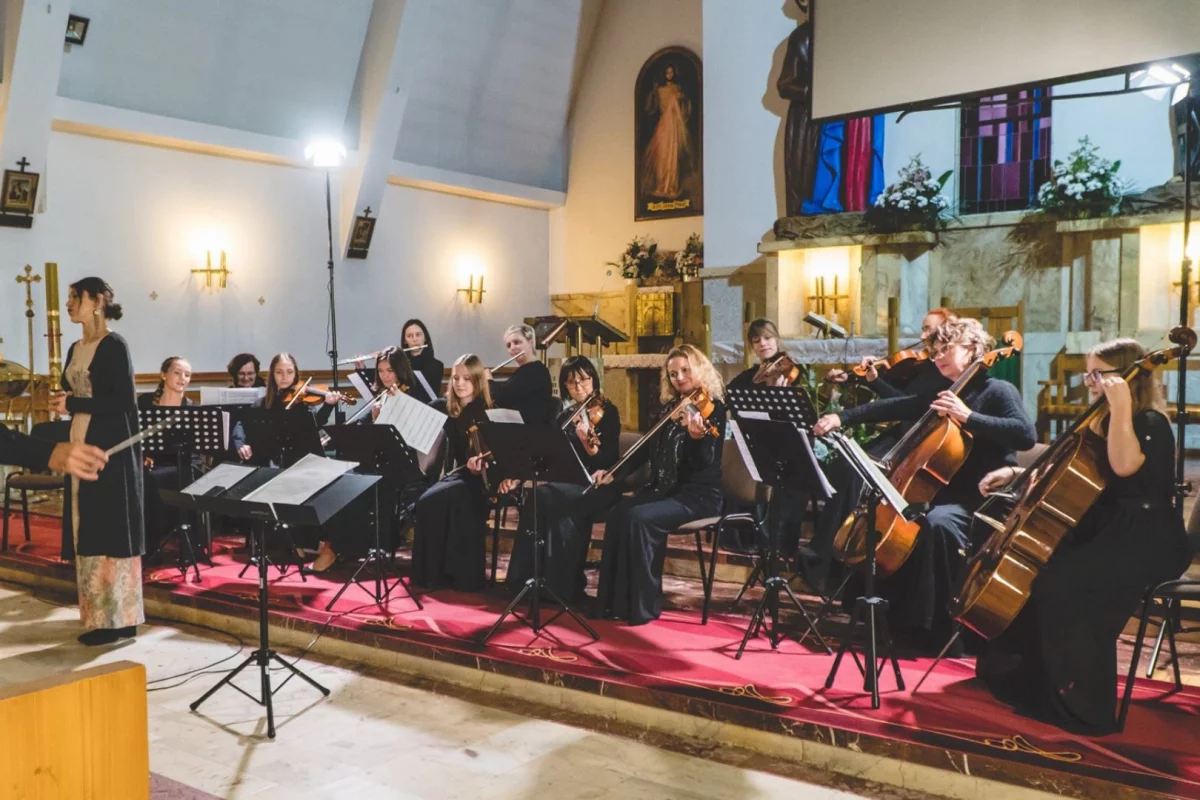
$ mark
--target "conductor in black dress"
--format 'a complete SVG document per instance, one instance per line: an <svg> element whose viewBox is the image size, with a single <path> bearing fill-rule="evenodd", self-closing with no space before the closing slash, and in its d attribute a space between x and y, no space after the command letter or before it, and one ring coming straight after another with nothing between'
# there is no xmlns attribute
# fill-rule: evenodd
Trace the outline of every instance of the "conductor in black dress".
<svg viewBox="0 0 1200 800"><path fill-rule="evenodd" d="M542 563L547 586L564 602L571 603L581 598L586 587L585 567L591 540L593 523L616 502L620 495L620 488L613 482L585 493L585 485L551 482L537 488L538 516L542 535L546 540ZM565 433L588 474L594 476L612 467L618 459L621 428L619 411L613 403L598 393L599 377L593 363L584 356L573 356L564 362L559 374L560 393L574 402L559 414L556 423ZM527 492L520 516L523 530L514 545L506 580L511 591L517 592L533 574L533 538L528 528L533 518L532 493ZM602 415L594 427L590 420L591 411L581 411L578 405L589 401L599 404ZM505 481L500 490L512 489L510 481Z"/></svg>
<svg viewBox="0 0 1200 800"><path fill-rule="evenodd" d="M622 498L607 515L597 601L600 612L606 617L627 620L630 625L641 625L658 618L662 610L662 575L668 535L686 522L719 514L722 502L721 461L726 422L724 386L708 358L692 344L671 349L663 369L660 384L660 396L667 414L683 397L696 389L705 389L715 406L707 421L691 407L683 409L681 423L668 422L627 462L632 468L649 459L651 464L650 482L631 497ZM599 478L602 483L613 480L613 475L607 472ZM717 435L710 435L710 425Z"/></svg>
<svg viewBox="0 0 1200 800"><path fill-rule="evenodd" d="M949 483L936 494L923 521L912 553L899 570L876 583L880 595L889 600L889 621L892 630L918 648L935 650L949 637L951 622L947 608L960 570L971 550L969 531L973 513L983 500L978 490L979 481L992 470L1016 464L1016 452L1033 448L1037 435L1015 386L980 372L956 395L949 391L881 400L822 417L813 430L818 437L843 426L861 423L918 420L929 410L950 418L973 436L971 451ZM957 381L972 363L986 353L994 342L975 319L961 319L942 324L932 338L934 364L948 380Z"/></svg>
<svg viewBox="0 0 1200 800"><path fill-rule="evenodd" d="M1158 379L1153 372L1143 371L1126 383L1120 376L1147 352L1133 339L1120 339L1098 345L1088 352L1085 379L1092 401L1105 397L1109 412L1093 430L1106 438L1108 462L1113 474L1096 502L1058 549L1033 584L1032 596L1006 631L988 643L977 663L977 673L997 698L1023 712L1077 733L1100 736L1117 730L1117 640L1147 587L1182 576L1191 559L1182 518L1172 507L1175 443ZM984 495L1005 486L1020 472L1016 467L1005 467L989 473L979 484Z"/></svg>
<svg viewBox="0 0 1200 800"><path fill-rule="evenodd" d="M534 329L526 324L512 325L505 331L504 342L510 357L516 358L517 370L504 383L492 382L491 393L496 408L515 409L520 412L524 421L530 424L551 422L560 407L552 392L552 381L548 368L537 359L534 351L536 342ZM491 370L487 370L487 379L492 380Z"/></svg>
<svg viewBox="0 0 1200 800"><path fill-rule="evenodd" d="M415 372L421 375L423 380L422 387L432 400L442 397L441 387L445 370L443 362L435 358L433 342L426 326L420 319L414 318L405 322L402 328L402 349L408 350L407 355ZM409 350L409 348L420 348L415 350Z"/></svg>
<svg viewBox="0 0 1200 800"><path fill-rule="evenodd" d="M417 586L434 588L446 586L465 592L483 591L485 583L485 563L488 505L485 465L486 444L471 428L486 421L486 411L492 404L483 364L477 356L469 354L459 358L453 365L445 403L444 467L447 473L422 494L416 505L412 565L412 582Z"/></svg>

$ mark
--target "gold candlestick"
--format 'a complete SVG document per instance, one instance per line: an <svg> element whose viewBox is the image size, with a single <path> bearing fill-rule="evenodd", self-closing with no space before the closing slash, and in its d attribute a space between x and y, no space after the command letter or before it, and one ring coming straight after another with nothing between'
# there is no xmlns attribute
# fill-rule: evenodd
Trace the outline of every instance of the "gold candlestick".
<svg viewBox="0 0 1200 800"><path fill-rule="evenodd" d="M47 333L49 356L49 373L50 391L55 392L61 391L62 363L60 306L57 263L46 261L44 268L46 279Z"/></svg>
<svg viewBox="0 0 1200 800"><path fill-rule="evenodd" d="M27 322L29 345L29 360L28 364L29 374L29 381L28 392L32 401L34 389L35 374L34 370L33 321L34 315L32 293L32 284L42 280L41 276L32 274L33 267L27 264L24 268L24 276L19 274L16 278L16 282L25 284L26 298L25 304L26 308L25 315Z"/></svg>

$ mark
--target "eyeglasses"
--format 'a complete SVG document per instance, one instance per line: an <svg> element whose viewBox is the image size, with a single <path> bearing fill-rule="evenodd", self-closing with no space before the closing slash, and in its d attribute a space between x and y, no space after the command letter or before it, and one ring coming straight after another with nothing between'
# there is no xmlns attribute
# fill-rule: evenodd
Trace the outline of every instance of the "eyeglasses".
<svg viewBox="0 0 1200 800"><path fill-rule="evenodd" d="M570 377L566 379L565 383L568 388L579 387L592 382L592 378L586 375L580 376Z"/></svg>
<svg viewBox="0 0 1200 800"><path fill-rule="evenodd" d="M1095 370L1085 373L1083 377L1084 383L1088 385L1093 385L1099 383L1104 375L1115 374L1120 374L1123 370L1114 368L1113 369Z"/></svg>

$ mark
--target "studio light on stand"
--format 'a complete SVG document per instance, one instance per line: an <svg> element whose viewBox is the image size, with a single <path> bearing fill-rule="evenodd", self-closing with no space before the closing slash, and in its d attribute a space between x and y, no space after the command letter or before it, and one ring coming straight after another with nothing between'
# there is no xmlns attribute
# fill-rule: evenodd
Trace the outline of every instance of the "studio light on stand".
<svg viewBox="0 0 1200 800"><path fill-rule="evenodd" d="M309 143L304 150L304 157L312 166L324 169L325 178L328 243L328 262L329 328L329 355L332 372L332 390L336 393L339 389L337 333L335 297L335 268L332 226L331 170L344 164L347 152L341 143L330 140L321 140ZM341 424L344 420L344 413L339 406L335 406L335 424Z"/></svg>

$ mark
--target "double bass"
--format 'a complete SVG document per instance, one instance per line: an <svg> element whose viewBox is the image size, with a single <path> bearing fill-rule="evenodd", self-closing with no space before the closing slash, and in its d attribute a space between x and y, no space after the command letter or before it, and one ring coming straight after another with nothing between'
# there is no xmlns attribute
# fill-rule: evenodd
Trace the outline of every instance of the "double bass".
<svg viewBox="0 0 1200 800"><path fill-rule="evenodd" d="M910 504L927 504L948 484L966 460L972 450L972 435L962 429L959 423L930 409L909 430L883 459L881 465L884 473ZM876 512L876 524L879 534L875 551L877 576L885 577L897 571L913 551L921 523L907 520L888 505L881 505ZM866 512L859 507L843 524L834 538L834 556L848 564L858 564L866 558ZM1020 352L1023 346L1023 339L1017 331L1009 331L1002 336L1004 346L990 351L970 364L948 391L958 395L980 371Z"/></svg>
<svg viewBox="0 0 1200 800"><path fill-rule="evenodd" d="M975 513L975 522L992 531L985 543L968 561L966 577L951 603L951 615L989 641L1005 631L1032 595L1033 582L1063 541L1095 503L1111 478L1106 440L1094 431L1093 425L1107 413L1107 399L1102 395L1022 473L1002 490L990 497ZM1187 327L1176 327L1168 337L1177 347L1154 351L1129 367L1121 376L1127 383L1138 374L1178 358L1185 358L1197 343L1197 334Z"/></svg>

